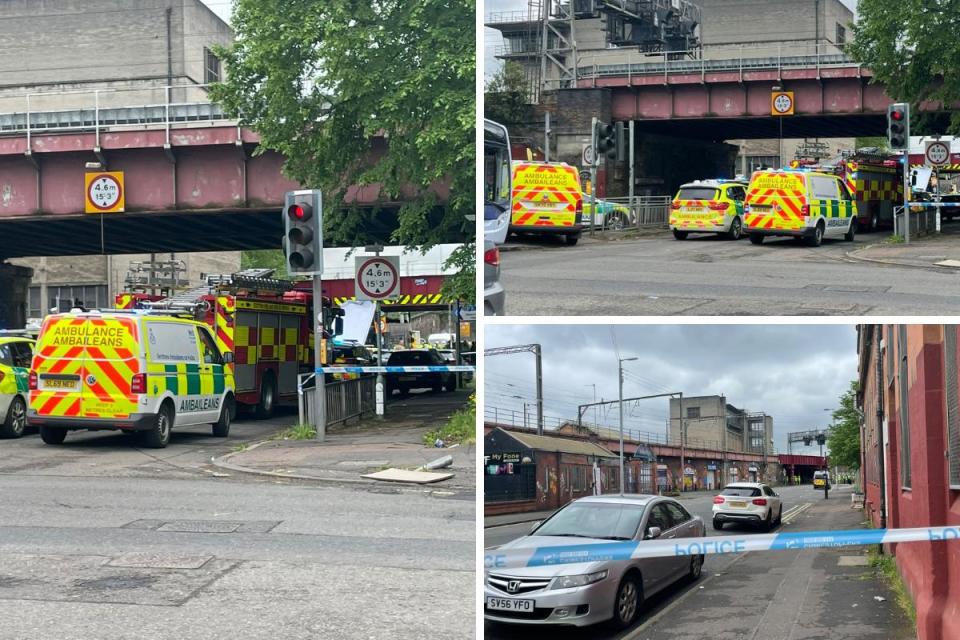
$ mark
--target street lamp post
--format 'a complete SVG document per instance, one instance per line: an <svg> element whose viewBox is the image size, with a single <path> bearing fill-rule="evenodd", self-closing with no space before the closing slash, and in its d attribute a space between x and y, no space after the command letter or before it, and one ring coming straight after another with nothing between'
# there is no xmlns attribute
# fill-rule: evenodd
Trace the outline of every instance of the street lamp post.
<svg viewBox="0 0 960 640"><path fill-rule="evenodd" d="M638 359L636 356L629 358L620 358L618 361L618 396L619 400L618 404L619 408L619 445L620 449L619 454L620 482L620 496L624 495L624 485L625 481L624 468L624 456L623 451L624 447L623 426L623 363L629 361L634 361Z"/></svg>

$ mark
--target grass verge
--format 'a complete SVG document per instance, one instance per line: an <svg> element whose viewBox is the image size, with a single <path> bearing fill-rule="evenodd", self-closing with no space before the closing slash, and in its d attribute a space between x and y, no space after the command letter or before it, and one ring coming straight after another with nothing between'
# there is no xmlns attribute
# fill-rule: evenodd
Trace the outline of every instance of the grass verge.
<svg viewBox="0 0 960 640"><path fill-rule="evenodd" d="M278 438L292 440L308 440L316 438L316 430L312 425L306 424L296 424L291 427L283 431L279 434Z"/></svg>
<svg viewBox="0 0 960 640"><path fill-rule="evenodd" d="M912 625L916 627L916 610L909 592L897 569L894 557L888 554L880 553L879 545L870 547L869 554L870 565L879 576L881 576L894 594L896 603L903 613L907 615Z"/></svg>
<svg viewBox="0 0 960 640"><path fill-rule="evenodd" d="M475 443L476 439L476 395L471 395L467 407L453 414L449 419L447 423L438 429L426 432L423 437L424 444L432 447L436 439L441 439L447 446L458 443L463 444Z"/></svg>
<svg viewBox="0 0 960 640"><path fill-rule="evenodd" d="M893 234L886 239L882 241L887 244L901 244L905 241L903 236L898 234Z"/></svg>

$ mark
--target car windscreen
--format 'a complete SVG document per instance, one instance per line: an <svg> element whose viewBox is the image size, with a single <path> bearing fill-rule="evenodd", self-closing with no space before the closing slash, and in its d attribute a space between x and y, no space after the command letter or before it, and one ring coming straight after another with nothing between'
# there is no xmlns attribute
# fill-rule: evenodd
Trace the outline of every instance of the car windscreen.
<svg viewBox="0 0 960 640"><path fill-rule="evenodd" d="M719 189L706 187L681 187L681 188L677 197L678 200L713 200L717 198Z"/></svg>
<svg viewBox="0 0 960 640"><path fill-rule="evenodd" d="M532 533L533 536L562 536L613 539L629 539L634 537L642 519L644 509L642 505L603 503L573 503L561 510Z"/></svg>
<svg viewBox="0 0 960 640"><path fill-rule="evenodd" d="M721 495L727 496L750 497L760 496L761 492L758 488L746 487L725 487L721 493Z"/></svg>

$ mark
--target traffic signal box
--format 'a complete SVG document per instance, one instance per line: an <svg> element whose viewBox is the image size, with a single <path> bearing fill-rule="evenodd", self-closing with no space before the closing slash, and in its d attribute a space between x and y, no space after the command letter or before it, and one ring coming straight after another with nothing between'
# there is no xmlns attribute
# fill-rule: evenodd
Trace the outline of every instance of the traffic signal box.
<svg viewBox="0 0 960 640"><path fill-rule="evenodd" d="M288 191L285 196L284 219L285 236L283 241L287 270L290 275L316 275L322 273L322 199L320 190Z"/></svg>
<svg viewBox="0 0 960 640"><path fill-rule="evenodd" d="M888 127L888 141L889 145L892 150L906 150L909 146L909 104L905 103L897 103L889 105L887 113Z"/></svg>

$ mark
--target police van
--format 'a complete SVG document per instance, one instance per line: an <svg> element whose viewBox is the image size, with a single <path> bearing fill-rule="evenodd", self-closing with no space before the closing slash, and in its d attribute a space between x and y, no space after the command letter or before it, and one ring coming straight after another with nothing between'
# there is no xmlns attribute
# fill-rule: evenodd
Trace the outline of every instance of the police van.
<svg viewBox="0 0 960 640"><path fill-rule="evenodd" d="M11 331L0 331L0 438L20 438L24 431L28 401L28 380L34 342L25 332Z"/></svg>
<svg viewBox="0 0 960 640"><path fill-rule="evenodd" d="M39 428L43 441L48 444L61 444L70 430L119 430L140 435L145 446L159 448L167 446L172 428L211 423L214 436L227 437L236 410L232 352L221 352L207 325L182 315L140 311L73 311L46 317L38 338L29 376L29 406L26 423Z"/></svg>
<svg viewBox="0 0 960 640"><path fill-rule="evenodd" d="M838 175L801 169L757 170L752 176L747 190L744 216L745 230L753 244L761 244L767 236L789 236L805 239L810 246L819 246L824 238L841 238L853 242L856 228L857 210L852 194Z"/></svg>

